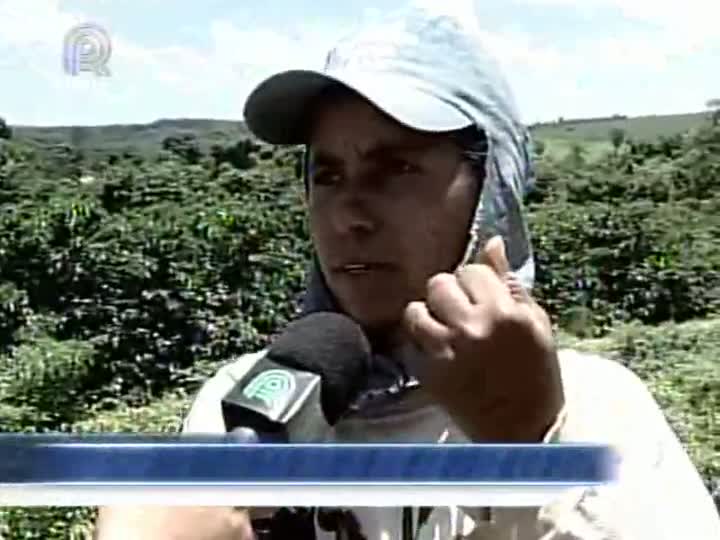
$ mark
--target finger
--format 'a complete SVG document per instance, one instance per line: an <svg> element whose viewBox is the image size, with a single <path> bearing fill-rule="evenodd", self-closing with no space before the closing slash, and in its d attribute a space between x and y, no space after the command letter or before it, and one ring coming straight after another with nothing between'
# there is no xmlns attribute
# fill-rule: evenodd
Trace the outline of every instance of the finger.
<svg viewBox="0 0 720 540"><path fill-rule="evenodd" d="M509 287L509 291L512 298L518 302L526 302L526 298L522 291L519 287L510 285Z"/></svg>
<svg viewBox="0 0 720 540"><path fill-rule="evenodd" d="M458 278L451 274L439 274L428 280L426 300L428 310L439 322L451 328L463 323L469 319L472 313L472 304L470 299L458 282Z"/></svg>
<svg viewBox="0 0 720 540"><path fill-rule="evenodd" d="M530 296L527 290L521 283L517 276L513 272L506 274L506 282L511 295L516 301L529 303L530 299Z"/></svg>
<svg viewBox="0 0 720 540"><path fill-rule="evenodd" d="M416 344L429 355L433 357L440 357L448 359L452 359L452 350L450 346L450 341L453 334L449 328L435 319L429 311L426 303L422 302L410 302L405 310L404 317L404 323L406 330Z"/></svg>
<svg viewBox="0 0 720 540"><path fill-rule="evenodd" d="M477 260L478 264L483 264L492 267L498 275L502 276L510 272L510 266L507 258L504 241L501 235L497 235L489 240L478 255Z"/></svg>
<svg viewBox="0 0 720 540"><path fill-rule="evenodd" d="M503 305L511 301L511 296L507 285L493 269L486 265L476 264L472 264L464 267L458 270L457 275L458 282L465 293L473 304L486 304Z"/></svg>

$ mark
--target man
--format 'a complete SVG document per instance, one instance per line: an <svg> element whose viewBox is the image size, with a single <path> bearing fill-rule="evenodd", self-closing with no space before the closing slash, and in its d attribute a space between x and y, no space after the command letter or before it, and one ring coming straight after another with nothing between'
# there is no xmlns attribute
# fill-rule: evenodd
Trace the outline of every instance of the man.
<svg viewBox="0 0 720 540"><path fill-rule="evenodd" d="M310 230L316 254L304 311L334 310L347 314L363 326L374 347L373 373L366 387L386 396L335 426L334 440L378 442L476 441L481 442L594 442L615 445L622 455L619 484L601 488L571 490L557 502L540 509L436 508L429 512L398 508L357 508L338 514L337 532L327 532L323 519L316 519L316 538L419 539L477 538L496 540L625 539L639 540L720 538L718 515L695 469L643 383L619 363L570 351L556 351L546 315L528 295L534 274L529 237L522 213L522 195L533 180L528 136L517 116L510 93L468 22L415 6L343 40L328 56L325 72L289 71L267 79L250 95L245 110L248 127L262 139L275 144L304 144L307 148L306 188ZM130 534L135 538L173 538L171 529L188 535L176 538L244 538L249 526L231 509L179 510L149 513ZM183 426L186 432L225 432L219 401L262 352L229 363L201 389ZM109 536L127 513L104 509L99 528ZM205 535L199 518L211 523L227 535ZM391 387L404 389L398 393L382 392Z"/></svg>

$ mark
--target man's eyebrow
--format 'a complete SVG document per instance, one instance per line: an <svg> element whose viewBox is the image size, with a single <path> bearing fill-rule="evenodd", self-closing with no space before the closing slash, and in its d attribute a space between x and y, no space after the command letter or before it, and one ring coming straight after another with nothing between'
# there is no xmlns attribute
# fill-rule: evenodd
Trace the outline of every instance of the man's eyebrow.
<svg viewBox="0 0 720 540"><path fill-rule="evenodd" d="M311 152L309 161L311 165L316 166L336 166L342 164L342 159L331 153L322 150L319 150Z"/></svg>
<svg viewBox="0 0 720 540"><path fill-rule="evenodd" d="M430 141L422 140L420 141L389 143L382 143L375 145L363 152L361 156L363 159L378 160L394 155L411 152L425 151L434 144ZM332 153L321 150L312 151L310 162L315 166L334 166L342 164L343 160Z"/></svg>
<svg viewBox="0 0 720 540"><path fill-rule="evenodd" d="M393 143L383 143L376 145L364 152L363 157L370 159L381 159L385 157L397 154L401 154L411 152L425 151L433 145L432 141L423 140L410 141Z"/></svg>

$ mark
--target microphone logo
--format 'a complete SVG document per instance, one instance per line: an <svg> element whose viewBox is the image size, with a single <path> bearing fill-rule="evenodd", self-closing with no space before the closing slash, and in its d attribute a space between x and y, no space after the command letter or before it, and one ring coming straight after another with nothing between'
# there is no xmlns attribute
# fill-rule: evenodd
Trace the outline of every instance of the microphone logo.
<svg viewBox="0 0 720 540"><path fill-rule="evenodd" d="M106 76L110 74L107 64L110 58L112 49L110 39L106 31L100 26L90 23L84 23L71 28L65 35L63 46L63 71L72 76L76 76L81 72L91 72L98 76Z"/></svg>
<svg viewBox="0 0 720 540"><path fill-rule="evenodd" d="M296 388L296 384L295 377L289 371L278 369L271 369L260 373L254 378L250 382L243 390L243 395L250 399L256 399L261 401L268 407L275 407L281 400L285 400L294 395Z"/></svg>

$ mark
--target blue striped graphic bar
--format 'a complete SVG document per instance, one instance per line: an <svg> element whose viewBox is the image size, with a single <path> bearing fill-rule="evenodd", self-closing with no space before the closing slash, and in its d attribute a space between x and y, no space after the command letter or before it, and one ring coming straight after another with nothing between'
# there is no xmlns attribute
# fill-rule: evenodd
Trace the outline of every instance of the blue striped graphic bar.
<svg viewBox="0 0 720 540"><path fill-rule="evenodd" d="M614 478L615 453L607 447L551 444L533 445L385 444L376 445L354 444L245 444L229 441L224 437L166 436L62 436L0 435L0 485L37 484L71 485L81 484L121 485L125 484L276 485L326 484L333 485L402 484L428 485L439 484L472 485L591 485L606 483Z"/></svg>

